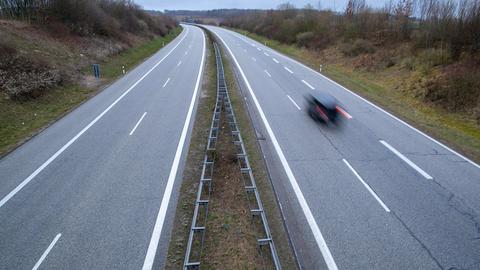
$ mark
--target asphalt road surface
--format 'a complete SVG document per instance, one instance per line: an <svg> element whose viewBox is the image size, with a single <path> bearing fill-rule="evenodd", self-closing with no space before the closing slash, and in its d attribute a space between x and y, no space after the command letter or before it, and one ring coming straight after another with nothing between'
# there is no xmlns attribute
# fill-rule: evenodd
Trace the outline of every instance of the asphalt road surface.
<svg viewBox="0 0 480 270"><path fill-rule="evenodd" d="M247 37L221 28L208 27L216 34L235 66L272 178L300 264L306 269L480 269L480 167L371 103L301 64ZM305 109L305 96L315 91L324 91L336 97L346 109L345 119L339 128L320 126L308 116Z"/></svg>
<svg viewBox="0 0 480 270"><path fill-rule="evenodd" d="M195 26L184 26L183 32L174 40L150 58L97 95L5 157L0 162L0 269L142 269L161 268L166 255L181 176L196 108L205 53L205 40L203 32Z"/></svg>

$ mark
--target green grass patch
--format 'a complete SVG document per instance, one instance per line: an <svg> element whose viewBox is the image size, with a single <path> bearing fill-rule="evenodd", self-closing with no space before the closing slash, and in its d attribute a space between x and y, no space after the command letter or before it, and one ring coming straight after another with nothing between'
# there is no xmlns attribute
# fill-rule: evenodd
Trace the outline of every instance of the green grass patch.
<svg viewBox="0 0 480 270"><path fill-rule="evenodd" d="M20 101L14 101L4 97L0 100L0 156L4 155L48 125L95 94L108 83L122 75L121 65L125 65L129 69L134 67L146 58L162 48L162 44L166 44L172 40L181 32L181 28L177 28L166 36L157 38L140 45L127 50L122 53L107 59L101 65L101 75L104 79L103 84L96 87L90 88L82 87L77 84L63 86L46 91L43 95L38 98ZM89 69L84 71L92 73Z"/></svg>
<svg viewBox="0 0 480 270"><path fill-rule="evenodd" d="M125 66L125 70L130 70L147 58L156 52L165 45L166 45L177 36L181 33L182 29L181 27L178 27L165 36L156 38L140 46L131 48L123 52L118 55L105 59L100 65L101 72L101 76L107 78L115 78L122 75L122 66ZM88 72L92 73L90 66Z"/></svg>
<svg viewBox="0 0 480 270"><path fill-rule="evenodd" d="M459 113L453 113L439 107L428 104L413 96L401 91L396 91L392 86L394 82L398 83L397 70L393 69L386 69L380 73L354 70L350 66L334 63L322 63L318 53L292 45L287 45L243 30L233 29L235 31L247 36L297 60L318 71L320 64L324 65L323 74L393 113L413 125L473 159L478 162L480 161L480 129L477 123L467 115ZM418 76L425 76L428 74L417 72ZM442 58L437 61L449 61ZM407 77L411 79L413 76Z"/></svg>

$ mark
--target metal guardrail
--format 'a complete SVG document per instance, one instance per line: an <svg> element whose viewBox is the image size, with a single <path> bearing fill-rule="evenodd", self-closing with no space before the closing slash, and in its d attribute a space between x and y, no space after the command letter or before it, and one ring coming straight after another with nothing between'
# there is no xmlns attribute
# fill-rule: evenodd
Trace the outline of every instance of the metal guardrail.
<svg viewBox="0 0 480 270"><path fill-rule="evenodd" d="M212 119L204 161L199 185L195 203L195 207L189 235L183 269L187 270L200 269L200 262L204 241L206 220L207 218L209 201L212 190L212 180L216 149L216 145L219 132L220 119L222 111L222 107L224 107L226 119L228 123L235 147L241 174L244 182L248 203L252 217L259 223L259 234L257 234L257 242L263 258L265 246L269 249L269 258L277 270L281 269L280 263L269 227L264 209L256 185L255 181L243 141L237 123L230 99L225 79L223 63L219 47L214 42L217 72L217 94L215 108Z"/></svg>
<svg viewBox="0 0 480 270"><path fill-rule="evenodd" d="M217 84L217 94L214 112L212 118L207 145L204 158L202 171L198 188L195 204L194 212L192 220L184 263L183 270L199 269L200 265L201 253L203 248L209 200L212 189L212 181L216 150L216 146L218 139L220 121L223 99L225 95L225 90L218 89L218 81Z"/></svg>
<svg viewBox="0 0 480 270"><path fill-rule="evenodd" d="M225 88L224 106L226 118L230 128L231 134L236 150L237 158L241 174L244 182L247 199L251 214L254 219L258 218L261 233L257 237L257 241L263 256L263 248L266 247L270 250L271 260L276 270L280 270L281 266L268 223L265 211L259 194L243 140L239 129L238 128L237 122L225 81L223 64L219 47L214 43L216 57L217 67L219 78L218 82L221 89Z"/></svg>

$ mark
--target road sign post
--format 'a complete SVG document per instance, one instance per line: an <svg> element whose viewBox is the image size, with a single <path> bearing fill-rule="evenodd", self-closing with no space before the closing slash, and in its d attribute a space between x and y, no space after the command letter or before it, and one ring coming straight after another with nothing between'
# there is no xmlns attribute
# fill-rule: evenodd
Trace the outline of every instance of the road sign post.
<svg viewBox="0 0 480 270"><path fill-rule="evenodd" d="M95 78L99 79L100 77L100 69L98 64L93 64L93 69Z"/></svg>

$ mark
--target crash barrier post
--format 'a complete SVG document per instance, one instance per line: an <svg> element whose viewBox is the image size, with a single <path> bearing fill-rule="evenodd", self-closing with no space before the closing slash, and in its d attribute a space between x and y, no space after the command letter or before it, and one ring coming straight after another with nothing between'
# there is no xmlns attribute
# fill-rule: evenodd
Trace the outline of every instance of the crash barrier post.
<svg viewBox="0 0 480 270"><path fill-rule="evenodd" d="M196 198L194 211L192 219L183 267L184 270L200 269L200 263L206 229L206 223L209 201L212 190L212 181L217 139L219 134L220 126L220 118L223 111L225 115L236 150L237 158L243 180L247 199L251 215L255 224L260 224L259 233L256 233L258 247L263 259L269 259L277 270L281 270L281 266L267 220L266 214L264 210L252 171L240 131L238 128L237 123L228 92L220 50L216 43L214 43L217 72L217 96L211 124L203 166ZM266 253L264 249L268 249Z"/></svg>
<svg viewBox="0 0 480 270"><path fill-rule="evenodd" d="M212 190L212 182L217 142L220 128L220 118L222 111L222 106L223 98L225 94L225 90L219 88L217 82L217 96L210 127L208 140L204 158L202 170L194 207L194 211L192 219L184 262L183 269L200 269L200 260L204 242L205 233L210 195Z"/></svg>

